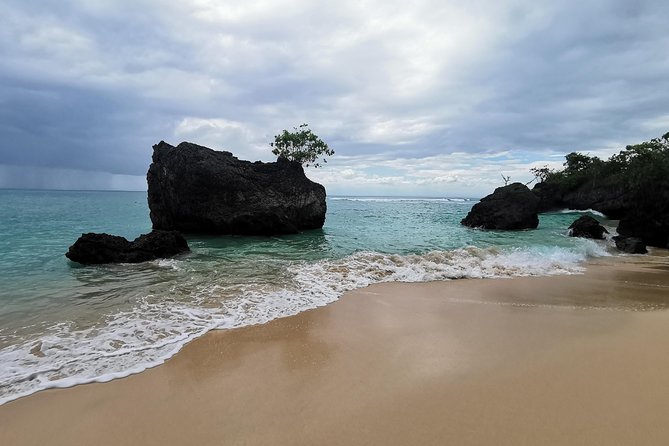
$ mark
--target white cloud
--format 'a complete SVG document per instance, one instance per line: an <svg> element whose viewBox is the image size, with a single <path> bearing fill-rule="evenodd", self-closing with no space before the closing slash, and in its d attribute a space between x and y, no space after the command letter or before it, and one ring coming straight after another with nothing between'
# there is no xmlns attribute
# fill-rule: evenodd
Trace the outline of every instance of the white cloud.
<svg viewBox="0 0 669 446"><path fill-rule="evenodd" d="M219 150L232 151L238 158L253 160L261 159L267 161L275 158L270 152L268 143L257 137L258 133L239 122L222 119L207 119L188 117L181 120L175 128L174 135L180 141L185 140Z"/></svg>
<svg viewBox="0 0 669 446"><path fill-rule="evenodd" d="M627 145L667 132L669 31L662 21L669 8L663 1L536 2L527 0L369 1L345 0L327 3L302 0L251 0L244 2L203 0L118 2L71 0L36 7L29 2L11 0L1 5L0 49L3 53L0 136L13 142L12 152L0 148L2 162L135 173L145 170L151 142L173 138L230 150L241 158L272 160L268 144L277 132L307 122L337 153L320 175L335 188L364 191L372 186L385 193L435 193L474 190L480 193L499 182L500 172L520 180L533 162L547 164L574 150L605 157ZM124 145L110 167L109 146ZM394 173L372 172L381 166Z"/></svg>
<svg viewBox="0 0 669 446"><path fill-rule="evenodd" d="M385 158L380 156L368 157L348 157L332 160L324 167L306 171L310 178L323 183L331 194L339 195L356 194L371 195L375 194L388 195L397 195L397 191L403 191L405 195L482 197L503 184L502 175L511 177L511 181L527 183L533 179L529 169L536 167L560 168L563 160L555 161L547 152L543 158L533 161L525 161L502 154L497 154L495 159L489 154L475 155L464 153L454 153L420 158ZM378 171L393 171L392 175L379 174Z"/></svg>

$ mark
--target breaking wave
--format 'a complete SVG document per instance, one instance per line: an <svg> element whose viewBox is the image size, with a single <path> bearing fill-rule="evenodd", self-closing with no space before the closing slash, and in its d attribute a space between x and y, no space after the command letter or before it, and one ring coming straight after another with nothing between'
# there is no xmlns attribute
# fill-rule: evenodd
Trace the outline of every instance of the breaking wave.
<svg viewBox="0 0 669 446"><path fill-rule="evenodd" d="M92 382L103 382L137 373L162 363L179 351L185 344L211 330L231 328L263 323L324 305L336 300L346 291L381 282L418 282L473 278L498 278L581 273L583 262L589 258L608 255L605 246L590 240L585 240L575 247L531 247L500 250L495 248L466 248L406 255L361 251L342 258L307 262L286 262L286 281L269 286L249 285L232 296L226 283L201 283L192 287L184 297L146 295L129 310L116 312L92 327L81 329L70 323L55 324L39 337L0 349L0 404L43 389L63 387ZM188 259L158 261L158 267L179 270Z"/></svg>

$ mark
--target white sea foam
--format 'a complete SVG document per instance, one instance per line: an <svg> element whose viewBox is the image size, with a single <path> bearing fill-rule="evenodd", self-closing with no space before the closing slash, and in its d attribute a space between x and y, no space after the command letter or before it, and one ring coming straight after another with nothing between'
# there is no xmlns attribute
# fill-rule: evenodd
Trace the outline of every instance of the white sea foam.
<svg viewBox="0 0 669 446"><path fill-rule="evenodd" d="M170 268L177 271L181 269L181 265L182 261L172 258L169 258L165 259L161 259L154 261L155 264L160 267L165 268Z"/></svg>
<svg viewBox="0 0 669 446"><path fill-rule="evenodd" d="M66 323L55 325L45 335L24 344L13 345L0 350L0 404L47 388L66 387L89 382L102 382L136 373L160 364L175 354L188 342L212 329L231 328L261 323L327 304L337 299L346 291L376 283L393 281L414 282L468 278L492 278L581 273L581 263L589 257L607 255L605 247L591 240L585 240L575 248L542 247L520 248L507 250L471 248L406 255L359 252L340 259L305 263L294 263L287 266L292 276L292 285L277 289L248 289L236 297L218 298L226 284L205 284L192 291L190 303L180 302L163 295L164 301L148 295L131 310L116 313L102 323L87 329L77 329ZM178 267L178 263L159 261L159 267Z"/></svg>
<svg viewBox="0 0 669 446"><path fill-rule="evenodd" d="M593 209L580 210L568 209L564 209L559 211L559 213L573 213L590 214L598 216L606 219L606 215L600 212Z"/></svg>
<svg viewBox="0 0 669 446"><path fill-rule="evenodd" d="M328 197L329 200L340 201L369 202L433 202L456 203L466 203L475 202L479 200L467 198L449 198L427 197Z"/></svg>

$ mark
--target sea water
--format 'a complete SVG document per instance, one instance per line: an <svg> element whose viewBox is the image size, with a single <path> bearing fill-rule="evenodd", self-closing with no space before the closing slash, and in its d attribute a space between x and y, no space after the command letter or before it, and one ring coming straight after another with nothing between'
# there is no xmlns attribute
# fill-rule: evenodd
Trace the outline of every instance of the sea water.
<svg viewBox="0 0 669 446"><path fill-rule="evenodd" d="M135 373L164 362L187 342L211 330L258 324L330 303L349 290L385 281L414 282L474 278L499 278L536 275L573 274L581 272L587 258L608 255L610 242L568 238L567 227L577 216L573 211L540 215L539 230L511 232L471 230L458 224L477 200L465 198L329 197L325 228L281 237L187 236L192 252L173 258L137 264L82 266L68 261L63 253L84 232L106 232L132 239L151 230L146 192L34 191L0 190L0 404L43 389L111 379Z"/></svg>

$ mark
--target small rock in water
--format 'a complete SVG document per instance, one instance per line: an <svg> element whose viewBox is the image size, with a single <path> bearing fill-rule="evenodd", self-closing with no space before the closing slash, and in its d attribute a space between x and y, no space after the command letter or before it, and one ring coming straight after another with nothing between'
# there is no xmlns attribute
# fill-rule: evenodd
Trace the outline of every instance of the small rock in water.
<svg viewBox="0 0 669 446"><path fill-rule="evenodd" d="M595 239L604 239L604 234L609 232L594 218L586 215L587 216L582 216L573 222L569 227L570 230L569 235L573 237L579 237Z"/></svg>
<svg viewBox="0 0 669 446"><path fill-rule="evenodd" d="M90 233L83 234L69 249L65 255L69 260L83 264L126 263L136 263L153 260L160 258L170 257L190 250L184 237L177 231L167 231L155 230L148 234L143 234L131 242L123 237L106 234Z"/></svg>

